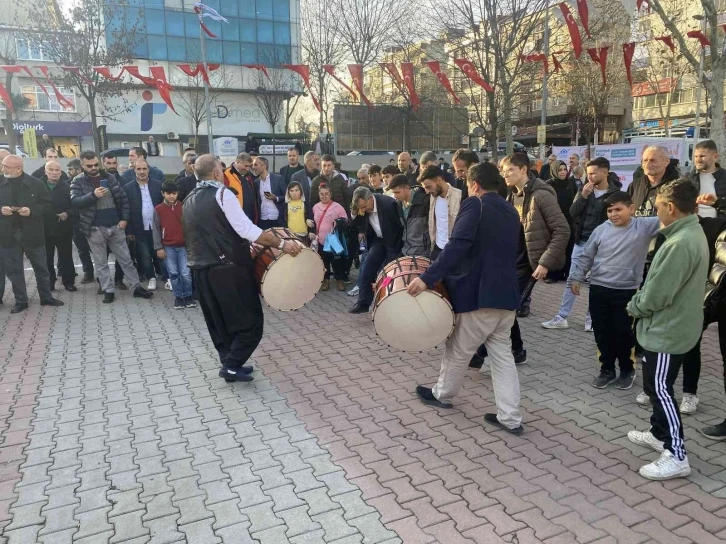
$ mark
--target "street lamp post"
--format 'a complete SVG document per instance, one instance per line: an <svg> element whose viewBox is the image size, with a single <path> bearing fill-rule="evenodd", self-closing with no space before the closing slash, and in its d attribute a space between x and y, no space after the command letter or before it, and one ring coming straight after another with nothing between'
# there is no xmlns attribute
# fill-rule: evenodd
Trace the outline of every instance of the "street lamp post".
<svg viewBox="0 0 726 544"><path fill-rule="evenodd" d="M545 137L547 120L548 74L546 69L544 71L542 90L541 125L545 127ZM543 68L548 64L549 54L549 2L547 2L544 18L544 45L543 45L545 60L543 64ZM539 155L544 165L546 151L545 142L541 142L539 145Z"/></svg>
<svg viewBox="0 0 726 544"><path fill-rule="evenodd" d="M704 74L705 52L705 47L701 47L698 77L698 81L696 90L697 94L696 99L694 130L694 136L697 141L700 136L700 124L701 102ZM697 14L692 17L701 22L701 30L705 36L706 28L706 20L704 16L700 14Z"/></svg>

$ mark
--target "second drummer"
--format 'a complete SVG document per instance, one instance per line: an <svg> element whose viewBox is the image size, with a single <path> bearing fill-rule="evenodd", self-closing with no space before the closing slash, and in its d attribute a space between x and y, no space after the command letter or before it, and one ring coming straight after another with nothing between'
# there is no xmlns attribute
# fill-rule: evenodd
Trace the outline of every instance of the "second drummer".
<svg viewBox="0 0 726 544"><path fill-rule="evenodd" d="M521 433L520 393L518 376L510 346L510 332L519 302L516 268L517 251L520 226L518 214L512 206L498 194L498 188L504 183L495 165L487 162L470 167L467 178L468 195L475 197L463 201L449 240L437 259L425 273L412 281L407 290L409 294L416 296L443 279L449 293L456 316L456 327L446 343L438 382L432 389L419 385L415 391L424 403L442 408L452 408L451 401L460 389L469 361L483 340L489 353L497 413L484 415L487 422L515 434Z"/></svg>
<svg viewBox="0 0 726 544"><path fill-rule="evenodd" d="M211 153L198 157L195 164L195 173L200 181L184 201L182 219L189 266L191 270L207 327L222 364L219 375L229 381L251 381L253 368L245 365L261 340L263 329L263 314L250 251L250 241L268 247L275 247L293 256L299 254L301 246L291 241L284 241L271 232L262 232L244 213L235 194L224 186L222 165Z"/></svg>

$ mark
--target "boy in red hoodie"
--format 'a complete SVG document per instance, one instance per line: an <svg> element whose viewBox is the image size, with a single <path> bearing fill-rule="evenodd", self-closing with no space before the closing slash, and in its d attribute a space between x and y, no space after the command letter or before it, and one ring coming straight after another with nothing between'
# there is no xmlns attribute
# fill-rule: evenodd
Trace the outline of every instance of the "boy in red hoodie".
<svg viewBox="0 0 726 544"><path fill-rule="evenodd" d="M165 181L161 188L164 201L155 207L153 222L153 232L154 248L159 259L165 259L175 299L175 309L192 308L196 307L196 303L192 297L192 282L191 273L188 267L182 224L182 203L177 201L179 189L177 183L170 181Z"/></svg>

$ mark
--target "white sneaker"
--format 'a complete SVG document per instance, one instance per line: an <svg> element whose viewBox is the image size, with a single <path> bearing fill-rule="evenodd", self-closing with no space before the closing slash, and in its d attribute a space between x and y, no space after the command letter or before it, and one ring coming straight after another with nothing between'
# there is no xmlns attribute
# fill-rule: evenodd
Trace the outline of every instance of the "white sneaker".
<svg viewBox="0 0 726 544"><path fill-rule="evenodd" d="M680 414L691 414L696 413L699 400L696 395L684 393L680 407Z"/></svg>
<svg viewBox="0 0 726 544"><path fill-rule="evenodd" d="M687 457L682 461L677 460L670 451L665 450L657 460L640 468L639 474L645 478L652 480L665 480L688 476L691 472L690 466Z"/></svg>
<svg viewBox="0 0 726 544"><path fill-rule="evenodd" d="M664 452L664 445L654 437L650 431L640 432L642 431L633 430L628 432L627 436L630 441L636 444L643 446L650 447L658 452Z"/></svg>
<svg viewBox="0 0 726 544"><path fill-rule="evenodd" d="M561 317L560 315L556 315L555 317L548 321L541 323L541 327L548 329L565 329L569 328L569 326L566 318Z"/></svg>
<svg viewBox="0 0 726 544"><path fill-rule="evenodd" d="M150 278L148 282L147 290L151 291L155 291L157 288L157 282L156 278Z"/></svg>
<svg viewBox="0 0 726 544"><path fill-rule="evenodd" d="M170 279L167 279L165 283L165 289L171 291L172 289L172 287Z"/></svg>
<svg viewBox="0 0 726 544"><path fill-rule="evenodd" d="M593 332L592 319L590 315L591 314L587 314L585 321L584 330L586 332Z"/></svg>
<svg viewBox="0 0 726 544"><path fill-rule="evenodd" d="M358 296L359 292L359 288L357 285L347 292L347 295L353 297Z"/></svg>
<svg viewBox="0 0 726 544"><path fill-rule="evenodd" d="M636 399L636 403L640 405L646 405L650 404L650 399L648 395L643 391L642 391L637 395Z"/></svg>

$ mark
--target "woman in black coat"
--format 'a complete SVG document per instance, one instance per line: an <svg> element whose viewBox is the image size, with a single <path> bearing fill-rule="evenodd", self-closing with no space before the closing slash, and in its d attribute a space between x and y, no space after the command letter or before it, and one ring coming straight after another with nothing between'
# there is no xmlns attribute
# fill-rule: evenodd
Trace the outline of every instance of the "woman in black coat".
<svg viewBox="0 0 726 544"><path fill-rule="evenodd" d="M556 193L559 206L569 225L571 233L566 252L566 261L565 266L561 270L549 272L545 280L548 284L566 280L569 273L571 261L571 256L574 245L574 238L572 220L569 210L577 192L577 187L574 178L567 176L568 169L567 165L561 161L554 161L550 169L551 175L550 179L546 180L554 189Z"/></svg>

